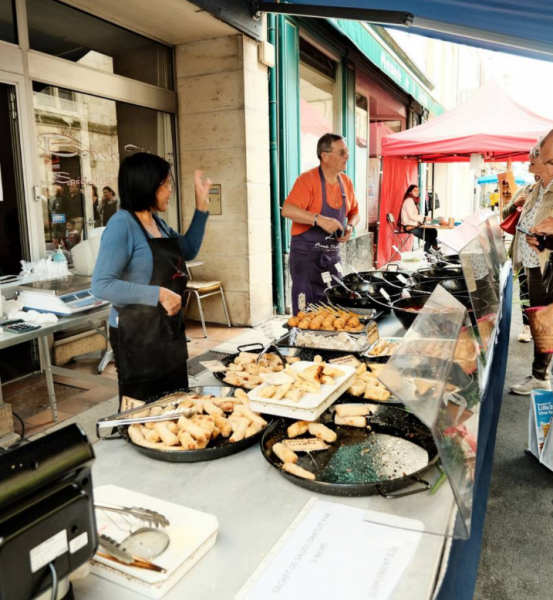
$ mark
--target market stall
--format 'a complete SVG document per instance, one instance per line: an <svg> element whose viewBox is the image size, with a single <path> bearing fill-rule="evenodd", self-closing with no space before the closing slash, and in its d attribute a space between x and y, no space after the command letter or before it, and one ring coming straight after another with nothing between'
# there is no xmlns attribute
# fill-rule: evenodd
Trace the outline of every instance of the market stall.
<svg viewBox="0 0 553 600"><path fill-rule="evenodd" d="M387 224L387 214L399 215L405 186L403 179L411 183L417 180L413 170L420 163L439 163L470 162L472 154L482 155L485 162L527 161L529 151L540 137L553 128L553 122L533 113L513 100L494 80L490 80L475 92L469 99L437 118L411 129L383 137L382 141L383 171L379 221L381 225L379 232L377 265L382 266L389 261L393 253L393 235Z"/></svg>
<svg viewBox="0 0 553 600"><path fill-rule="evenodd" d="M98 441L93 476L96 502L142 507L166 518L161 540L136 550L131 563L123 564L109 552L120 553L140 525L127 517L122 521L96 508L101 546L91 565L95 575L74 582L75 598L90 599L116 597L126 600L142 597L242 598L246 600L307 597L334 598L345 592L349 597L402 598L470 598L474 589L506 360L506 343L510 323L511 269L501 248L494 216L461 226L449 243L458 246L453 262L409 272L391 270L348 274L342 295L328 289L328 302L291 318L285 335L253 332L248 347L227 343L216 349L219 357L191 378L191 390L167 395L162 390L153 404L127 402L128 412L98 421L102 437L115 426L124 439ZM412 304L400 304L407 289ZM347 581L336 575L348 569Z"/></svg>

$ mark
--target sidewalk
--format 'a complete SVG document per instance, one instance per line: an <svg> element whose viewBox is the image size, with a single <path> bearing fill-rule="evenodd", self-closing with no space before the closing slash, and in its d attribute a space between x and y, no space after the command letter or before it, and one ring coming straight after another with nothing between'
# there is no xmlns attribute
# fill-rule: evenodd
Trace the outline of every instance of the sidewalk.
<svg viewBox="0 0 553 600"><path fill-rule="evenodd" d="M478 579L474 600L550 600L553 596L553 571L550 566L553 553L553 473L538 463L535 458L523 454L527 444L527 428L530 397L511 395L508 387L530 374L533 354L533 344L517 342L517 336L522 326L520 308L514 304L508 363L501 414L499 423Z"/></svg>

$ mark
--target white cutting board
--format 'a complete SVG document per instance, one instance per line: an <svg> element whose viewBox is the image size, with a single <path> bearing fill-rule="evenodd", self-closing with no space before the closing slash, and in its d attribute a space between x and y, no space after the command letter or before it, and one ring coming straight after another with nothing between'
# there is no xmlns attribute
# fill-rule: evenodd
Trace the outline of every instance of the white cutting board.
<svg viewBox="0 0 553 600"><path fill-rule="evenodd" d="M112 485L94 488L94 498L96 502L128 507L135 507L151 509L165 516L171 524L163 530L172 538L168 548L160 555L151 561L166 569L167 573L160 573L119 564L96 555L91 562L92 573L154 599L162 598L207 552L215 543L219 526L217 518L212 515L191 509ZM129 534L118 527L129 528L117 514L96 509L97 526L99 533L105 534L119 542ZM141 526L135 520L131 519L137 528Z"/></svg>
<svg viewBox="0 0 553 600"><path fill-rule="evenodd" d="M334 378L335 385L322 385L320 393L305 393L297 403L287 399L278 400L259 397L259 392L271 384L265 382L248 393L252 410L266 414L301 420L314 421L336 400L349 388L356 374L356 368L348 365L340 365L336 367L345 373L342 377ZM296 374L318 363L306 361L299 361L289 366Z"/></svg>

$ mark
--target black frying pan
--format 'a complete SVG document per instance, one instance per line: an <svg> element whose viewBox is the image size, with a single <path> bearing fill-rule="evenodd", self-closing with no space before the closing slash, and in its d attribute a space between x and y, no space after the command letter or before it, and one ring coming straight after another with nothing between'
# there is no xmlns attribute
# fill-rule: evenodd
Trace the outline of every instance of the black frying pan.
<svg viewBox="0 0 553 600"><path fill-rule="evenodd" d="M342 426L337 426L333 424L335 404L320 416L320 421L336 432L339 438L326 451L311 452L311 457L305 453L298 453L299 458L298 465L315 474L318 479L311 481L286 472L281 469L282 463L271 450L274 444L286 438L286 430L293 420L278 419L265 430L261 444L263 454L270 464L292 483L314 492L331 495L352 497L379 494L390 499L410 495L428 490L431 485L419 477L438 461L439 455L430 430L412 414L401 408L373 404L375 411L369 421L371 430ZM397 494L391 493L417 482L422 486L415 490ZM417 469L413 462L414 455L420 455L421 466ZM404 461L392 460L393 452L398 452ZM390 477L381 478L384 471L395 471ZM428 458L422 459L425 451ZM312 437L307 434L299 437ZM389 447L390 452L382 451Z"/></svg>
<svg viewBox="0 0 553 600"><path fill-rule="evenodd" d="M206 449L172 451L149 448L135 444L130 438L127 432L129 426L120 426L119 430L122 437L134 448L140 453L153 459L167 462L178 463L199 462L217 459L235 454L259 442L265 430L263 430L243 440L233 443L221 436L210 442ZM183 391L201 395L210 395L218 397L233 397L234 389L229 387L207 386L205 387L196 387ZM149 400L153 402L161 398L155 397ZM266 416L266 420L270 423L271 418Z"/></svg>

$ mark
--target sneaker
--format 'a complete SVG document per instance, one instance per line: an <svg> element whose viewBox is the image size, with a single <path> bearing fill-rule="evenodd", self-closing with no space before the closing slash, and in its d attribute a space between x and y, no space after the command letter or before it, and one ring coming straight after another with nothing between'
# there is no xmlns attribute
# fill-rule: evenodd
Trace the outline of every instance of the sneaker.
<svg viewBox="0 0 553 600"><path fill-rule="evenodd" d="M532 376L528 376L523 380L519 383L515 385L510 388L512 393L519 395L530 395L532 390L537 389L547 390L551 391L551 384L550 380L538 380Z"/></svg>
<svg viewBox="0 0 553 600"><path fill-rule="evenodd" d="M518 341L527 343L532 341L532 336L530 328L528 325L524 325L521 331L518 336Z"/></svg>

